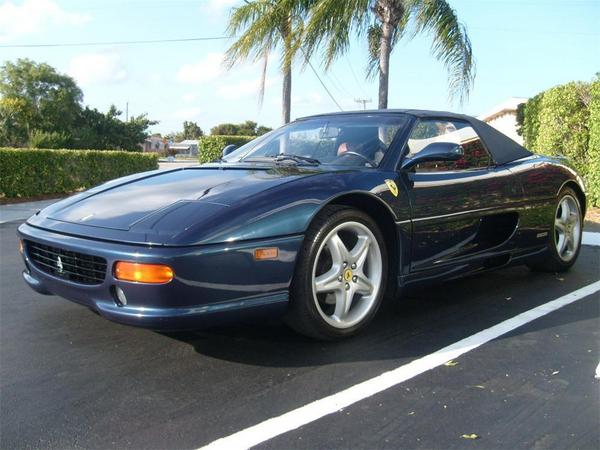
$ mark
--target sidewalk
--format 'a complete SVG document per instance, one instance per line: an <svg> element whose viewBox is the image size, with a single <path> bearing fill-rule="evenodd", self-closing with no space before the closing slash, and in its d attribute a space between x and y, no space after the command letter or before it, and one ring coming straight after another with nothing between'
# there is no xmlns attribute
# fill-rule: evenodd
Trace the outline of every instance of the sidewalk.
<svg viewBox="0 0 600 450"><path fill-rule="evenodd" d="M25 220L34 214L39 210L44 208L60 200L60 198L55 199L45 200L40 201L28 202L4 205L0 205L0 223L2 223L20 220Z"/></svg>

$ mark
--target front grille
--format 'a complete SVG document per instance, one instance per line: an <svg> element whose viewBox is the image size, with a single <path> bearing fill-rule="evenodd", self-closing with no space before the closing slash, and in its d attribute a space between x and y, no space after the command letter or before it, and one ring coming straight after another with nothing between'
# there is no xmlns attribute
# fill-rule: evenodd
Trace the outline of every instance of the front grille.
<svg viewBox="0 0 600 450"><path fill-rule="evenodd" d="M26 241L27 254L35 267L44 272L73 282L89 285L95 285L103 282L106 274L107 263L105 259L100 257L66 250L30 241Z"/></svg>

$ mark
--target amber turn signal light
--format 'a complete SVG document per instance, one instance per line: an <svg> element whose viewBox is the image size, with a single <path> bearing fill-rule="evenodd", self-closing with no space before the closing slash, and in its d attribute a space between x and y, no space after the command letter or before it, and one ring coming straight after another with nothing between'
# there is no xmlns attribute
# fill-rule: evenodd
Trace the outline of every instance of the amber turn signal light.
<svg viewBox="0 0 600 450"><path fill-rule="evenodd" d="M23 256L24 252L24 243L22 239L19 239L19 251Z"/></svg>
<svg viewBox="0 0 600 450"><path fill-rule="evenodd" d="M119 261L115 264L114 271L115 278L119 280L143 283L168 283L174 278L174 271L168 266L160 264L153 264Z"/></svg>
<svg viewBox="0 0 600 450"><path fill-rule="evenodd" d="M278 256L278 249L277 247L274 247L270 248L261 248L255 249L254 254L255 260L260 261L258 260L263 260L276 259Z"/></svg>

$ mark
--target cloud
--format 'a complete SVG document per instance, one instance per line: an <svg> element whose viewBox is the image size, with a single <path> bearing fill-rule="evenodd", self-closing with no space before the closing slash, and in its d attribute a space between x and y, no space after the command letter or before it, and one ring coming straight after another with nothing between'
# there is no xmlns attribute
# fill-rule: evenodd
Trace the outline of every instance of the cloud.
<svg viewBox="0 0 600 450"><path fill-rule="evenodd" d="M205 57L196 63L184 64L179 70L176 75L176 79L182 83L193 84L199 84L214 80L221 76L224 71L222 66L224 55L221 53L208 53Z"/></svg>
<svg viewBox="0 0 600 450"><path fill-rule="evenodd" d="M199 92L188 92L183 94L181 98L183 102L187 103L191 103L199 99L201 95Z"/></svg>
<svg viewBox="0 0 600 450"><path fill-rule="evenodd" d="M234 6L240 3L240 0L207 0L202 4L201 9L205 12L219 13L221 14L228 11Z"/></svg>
<svg viewBox="0 0 600 450"><path fill-rule="evenodd" d="M292 96L291 102L293 106L314 105L319 105L323 103L323 96L316 92L312 92L305 95L300 95Z"/></svg>
<svg viewBox="0 0 600 450"><path fill-rule="evenodd" d="M199 107L189 107L191 108L186 108L178 110L173 113L173 117L178 119L185 120L189 120L196 119L205 111Z"/></svg>
<svg viewBox="0 0 600 450"><path fill-rule="evenodd" d="M26 0L18 5L10 1L0 4L0 42L4 42L13 41L20 37L40 32L53 27L62 26L80 26L88 22L91 18L89 14L72 13L64 10L55 2L51 0Z"/></svg>
<svg viewBox="0 0 600 450"><path fill-rule="evenodd" d="M254 96L258 96L261 77L241 80L239 81L222 84L218 86L216 92L218 97L228 100L237 100L248 97ZM264 87L268 88L274 83L274 79L267 77Z"/></svg>
<svg viewBox="0 0 600 450"><path fill-rule="evenodd" d="M118 54L114 53L87 53L75 57L71 60L67 72L83 86L87 85L118 82L127 79L127 73L123 64Z"/></svg>
<svg viewBox="0 0 600 450"><path fill-rule="evenodd" d="M156 72L152 72L146 75L146 80L152 84L158 84L162 82L163 77L161 73Z"/></svg>

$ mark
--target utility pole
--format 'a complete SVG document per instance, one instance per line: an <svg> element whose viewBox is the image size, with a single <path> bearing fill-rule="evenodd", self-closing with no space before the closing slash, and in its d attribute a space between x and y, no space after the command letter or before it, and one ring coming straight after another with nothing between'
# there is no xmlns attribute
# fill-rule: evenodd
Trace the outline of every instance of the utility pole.
<svg viewBox="0 0 600 450"><path fill-rule="evenodd" d="M128 102L126 102L126 122L128 122Z"/></svg>
<svg viewBox="0 0 600 450"><path fill-rule="evenodd" d="M354 100L357 104L358 103L363 105L363 110L366 110L366 104L372 102L372 99L365 99L357 98Z"/></svg>

